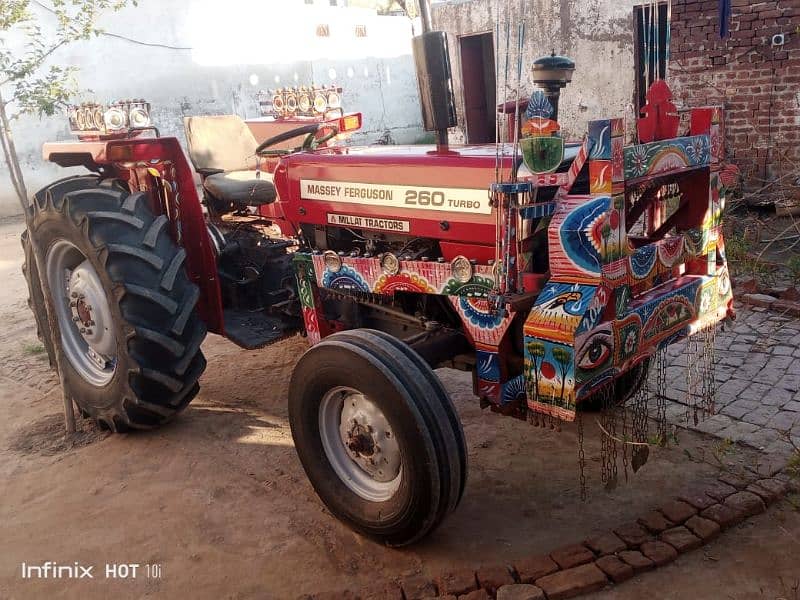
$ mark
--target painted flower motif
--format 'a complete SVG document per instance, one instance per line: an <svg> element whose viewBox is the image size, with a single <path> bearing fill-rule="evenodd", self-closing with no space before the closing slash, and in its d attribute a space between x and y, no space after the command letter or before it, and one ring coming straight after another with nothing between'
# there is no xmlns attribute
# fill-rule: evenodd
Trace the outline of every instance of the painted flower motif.
<svg viewBox="0 0 800 600"><path fill-rule="evenodd" d="M646 146L642 145L634 146L630 154L630 161L634 176L640 176L646 173L649 161L648 152Z"/></svg>
<svg viewBox="0 0 800 600"><path fill-rule="evenodd" d="M722 144L721 137L718 130L712 130L710 135L711 143L711 156L717 158L721 157L722 151Z"/></svg>
<svg viewBox="0 0 800 600"><path fill-rule="evenodd" d="M635 331L631 330L626 333L624 344L624 350L626 355L633 353L636 347L636 335Z"/></svg>
<svg viewBox="0 0 800 600"><path fill-rule="evenodd" d="M710 291L706 291L701 295L700 306L700 313L707 313L711 306L711 295Z"/></svg>
<svg viewBox="0 0 800 600"><path fill-rule="evenodd" d="M526 116L529 120L535 117L549 119L553 113L553 107L549 100L541 90L537 90L531 95L526 112Z"/></svg>
<svg viewBox="0 0 800 600"><path fill-rule="evenodd" d="M623 152L624 144L620 143L612 143L612 164L622 164L624 159Z"/></svg>
<svg viewBox="0 0 800 600"><path fill-rule="evenodd" d="M694 138L691 143L687 146L686 151L687 155L696 163L703 163L707 161L708 143L708 138L704 136Z"/></svg>

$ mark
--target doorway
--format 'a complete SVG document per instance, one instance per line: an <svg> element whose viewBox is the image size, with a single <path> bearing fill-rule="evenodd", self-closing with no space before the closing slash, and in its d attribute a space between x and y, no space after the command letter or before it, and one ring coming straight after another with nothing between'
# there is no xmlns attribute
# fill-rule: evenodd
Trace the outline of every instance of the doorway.
<svg viewBox="0 0 800 600"><path fill-rule="evenodd" d="M495 135L496 109L495 61L492 33L485 33L460 37L461 70L464 94L466 137L467 143L476 144L494 142Z"/></svg>

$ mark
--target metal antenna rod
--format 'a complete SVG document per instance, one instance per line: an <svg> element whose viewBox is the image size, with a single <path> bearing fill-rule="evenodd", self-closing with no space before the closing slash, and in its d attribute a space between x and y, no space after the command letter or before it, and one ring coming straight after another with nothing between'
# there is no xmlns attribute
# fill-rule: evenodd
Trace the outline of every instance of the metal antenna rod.
<svg viewBox="0 0 800 600"><path fill-rule="evenodd" d="M523 60L522 53L524 40L525 26L524 21L520 20L518 27L517 56L517 72L515 92L514 132L513 141L513 158L511 167L513 175L513 181L517 182L517 169L516 169L518 154L519 132L519 111L520 113L519 102Z"/></svg>
<svg viewBox="0 0 800 600"><path fill-rule="evenodd" d="M495 34L494 42L495 48L494 54L495 72L494 82L495 92L497 92L497 85L499 77L500 67L500 4L498 1L496 9ZM495 151L496 155L495 168L495 182L500 183L500 154L501 132L501 113L497 109L497 98L496 96L495 107Z"/></svg>
<svg viewBox="0 0 800 600"><path fill-rule="evenodd" d="M508 120L506 115L508 96L509 64L510 60L509 52L510 42L510 20L507 20L505 24L505 60L504 73L503 96L503 115L505 134L503 138L503 156L501 159L505 157L505 145L509 137L508 124ZM502 175L502 162L501 164L501 177Z"/></svg>

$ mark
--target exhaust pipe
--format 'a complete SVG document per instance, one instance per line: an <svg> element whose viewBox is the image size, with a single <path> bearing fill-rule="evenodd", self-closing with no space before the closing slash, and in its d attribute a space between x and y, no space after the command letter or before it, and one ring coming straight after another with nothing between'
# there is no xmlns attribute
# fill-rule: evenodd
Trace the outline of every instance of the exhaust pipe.
<svg viewBox="0 0 800 600"><path fill-rule="evenodd" d="M447 132L449 128L457 125L457 120L450 62L446 33L432 30L430 0L419 0L419 6L423 33L414 38L412 44L424 126L425 130L436 132L437 152L447 152L448 148Z"/></svg>

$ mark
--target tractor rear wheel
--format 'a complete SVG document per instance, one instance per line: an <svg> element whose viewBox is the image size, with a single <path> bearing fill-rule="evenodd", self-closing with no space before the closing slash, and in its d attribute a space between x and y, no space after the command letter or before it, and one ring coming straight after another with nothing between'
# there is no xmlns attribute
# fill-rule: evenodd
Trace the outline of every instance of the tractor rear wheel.
<svg viewBox="0 0 800 600"><path fill-rule="evenodd" d="M400 348L401 341L387 340L383 334L368 330L352 330L330 336L306 352L295 367L290 385L289 418L297 453L314 489L333 514L356 531L390 546L403 546L417 541L435 529L457 505L463 492L466 466L466 450L463 433L450 400L442 388L434 384L435 375L427 364L409 348Z"/></svg>
<svg viewBox="0 0 800 600"><path fill-rule="evenodd" d="M624 406L629 400L635 396L648 379L650 366L650 359L648 358L639 363L609 384L611 387L612 395L609 401L615 406ZM603 393L595 393L581 402L580 409L587 412L595 412L603 409Z"/></svg>
<svg viewBox="0 0 800 600"><path fill-rule="evenodd" d="M155 213L150 195L140 192L131 193L119 182L84 176L62 180L42 189L35 197L30 231L23 237L30 302L43 343L49 352L60 352L66 391L83 413L113 431L152 428L163 424L188 405L199 389L198 379L207 365L200 347L207 330L194 311L200 293L184 271L185 252L170 238L167 217ZM43 272L51 292L61 340L50 340L44 298L28 236L33 238L42 252Z"/></svg>

